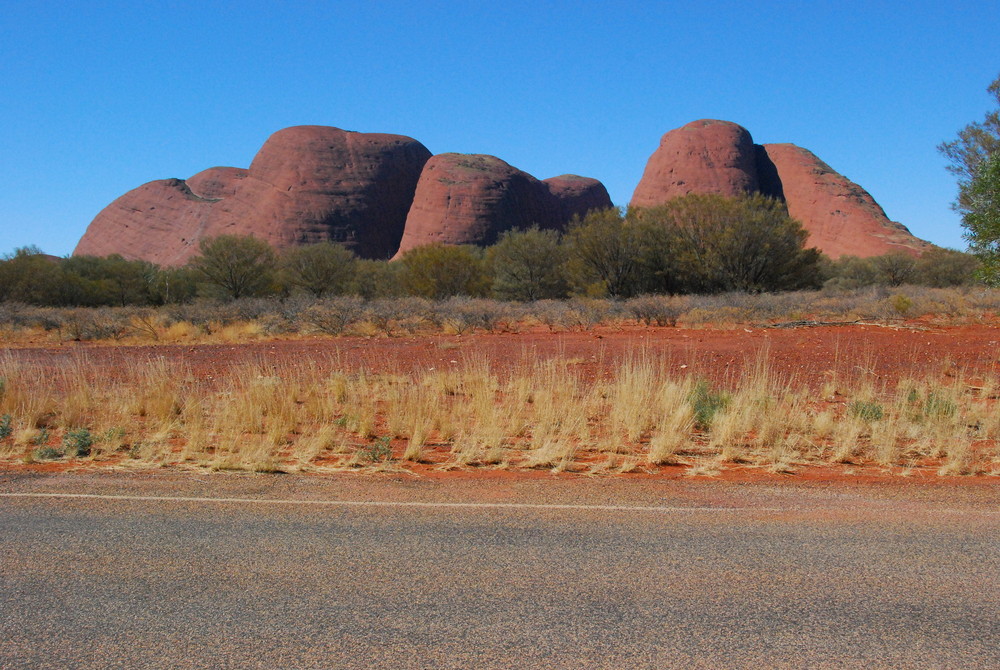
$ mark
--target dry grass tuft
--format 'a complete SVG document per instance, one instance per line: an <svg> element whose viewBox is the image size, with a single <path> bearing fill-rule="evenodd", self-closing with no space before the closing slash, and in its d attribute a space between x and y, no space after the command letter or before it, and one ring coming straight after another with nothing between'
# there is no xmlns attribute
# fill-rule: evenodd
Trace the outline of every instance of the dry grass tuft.
<svg viewBox="0 0 1000 670"><path fill-rule="evenodd" d="M81 356L56 375L7 355L0 357L0 458L13 460L54 458L143 467L163 466L264 471L396 470L426 464L436 467L542 468L557 471L615 474L685 464L689 476L713 476L736 463L788 475L814 464L841 463L856 467L873 466L907 474L935 471L942 475L994 473L1000 460L1000 417L993 379L978 380L973 387L950 367L938 376L903 381L892 388L880 387L862 364L837 373L819 395L794 380L775 377L764 350L734 377L714 386L644 352L621 361L607 378L586 381L571 360L525 360L501 370L484 357L468 356L445 370L408 375L349 373L305 362L278 366L252 361L213 379L196 378L186 366L155 359L129 365L109 377ZM68 455L63 445L83 435L89 444L86 455Z"/></svg>

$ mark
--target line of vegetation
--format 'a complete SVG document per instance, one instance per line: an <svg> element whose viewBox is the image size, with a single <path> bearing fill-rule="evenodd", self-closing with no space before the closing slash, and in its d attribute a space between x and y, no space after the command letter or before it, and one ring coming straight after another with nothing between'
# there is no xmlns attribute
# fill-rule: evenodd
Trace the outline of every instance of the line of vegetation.
<svg viewBox="0 0 1000 670"><path fill-rule="evenodd" d="M13 344L100 341L124 344L234 342L306 336L341 336L464 335L476 332L512 333L542 329L552 332L583 331L598 327L722 327L867 322L886 324L953 325L991 321L1000 311L1000 289L980 287L934 288L906 285L893 288L878 286L849 290L828 288L818 291L751 294L738 292L687 296L644 295L622 300L591 298L513 302L482 298L454 297L437 300L411 297L365 300L356 296L315 297L303 295L222 301L206 299L157 307L39 307L13 302L0 303L0 343Z"/></svg>
<svg viewBox="0 0 1000 670"><path fill-rule="evenodd" d="M758 196L736 199L691 195L650 210L600 210L572 223L566 232L534 229L509 231L488 249L434 244L410 250L397 262L358 259L346 248L329 242L296 247L277 253L263 241L248 237L222 236L201 241L200 254L183 267L161 267L116 256L55 258L25 247L0 261L0 300L38 306L151 306L185 304L202 297L225 301L259 297L277 298L355 296L367 300L408 297L438 300L458 296L525 302L574 298L626 299L641 295L703 295L733 292L757 293L826 288L832 290L911 284L939 287L971 285L978 265L975 256L936 247L917 259L903 252L865 259L848 257L833 261L806 247L806 233L778 202Z"/></svg>

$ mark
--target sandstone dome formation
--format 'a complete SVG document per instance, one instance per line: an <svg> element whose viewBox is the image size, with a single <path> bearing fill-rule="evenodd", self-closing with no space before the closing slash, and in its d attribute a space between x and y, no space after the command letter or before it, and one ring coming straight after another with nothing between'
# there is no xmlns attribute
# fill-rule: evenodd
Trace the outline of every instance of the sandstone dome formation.
<svg viewBox="0 0 1000 670"><path fill-rule="evenodd" d="M709 119L694 122L666 133L650 159L630 203L633 207L652 207L689 193L718 194L729 197L758 192L784 201L790 215L800 221L809 235L806 244L834 258L845 255L872 256L897 251L918 255L932 245L915 237L901 224L891 221L867 191L836 172L810 152L791 144L756 145L746 129L734 123Z"/></svg>
<svg viewBox="0 0 1000 670"><path fill-rule="evenodd" d="M249 168L212 167L187 178L151 181L121 196L98 213L76 247L74 255L120 255L166 266L183 264L198 253L200 240L224 234L252 235L279 248L322 241L340 242L363 258L386 259L427 243L490 245L505 231L536 225L544 229L562 229L573 217L613 206L606 188L596 179L567 174L541 181L492 155L447 153L434 156L418 141L402 135L351 132L328 126L295 126L275 132L258 151ZM734 123L708 119L693 122L664 134L649 162L629 204L647 208L690 193L711 193L730 197L757 192L779 199L810 234L807 243L834 258L844 255L872 256L898 250L917 255L931 246L888 218L868 192L830 168L809 151L790 144L755 144L748 130Z"/></svg>
<svg viewBox="0 0 1000 670"><path fill-rule="evenodd" d="M588 210L611 207L611 201L604 186L596 180L571 175L567 175L543 182L496 157L487 155L447 153L433 156L424 167L407 220L397 257L410 249L432 243L490 245L505 231L528 228L535 225L541 228L563 228L574 214L586 214Z"/></svg>
<svg viewBox="0 0 1000 670"><path fill-rule="evenodd" d="M802 222L810 234L806 243L835 258L846 254L864 257L900 251L917 255L930 248L930 244L913 236L905 226L888 218L882 208L866 190L835 171L809 151L793 144L766 144L761 146L774 168L790 216Z"/></svg>
<svg viewBox="0 0 1000 670"><path fill-rule="evenodd" d="M236 168L210 168L187 181L174 179L149 182L115 200L93 220L73 254L79 255L105 255L116 253L165 265L180 265L197 253L199 240L223 234L255 235L278 248L327 240L340 242L364 258L389 258L397 248L419 175L431 152L413 138L397 135L351 132L327 126L297 126L278 131L267 140L246 171Z"/></svg>
<svg viewBox="0 0 1000 670"><path fill-rule="evenodd" d="M607 209L613 206L611 199L603 183L596 179L574 175L563 175L545 179L541 182L547 186L550 193L556 200L559 210L559 216L562 223L569 222L575 216L584 217L589 211Z"/></svg>
<svg viewBox="0 0 1000 670"><path fill-rule="evenodd" d="M650 158L631 202L632 206L639 207L655 206L673 198L693 193L721 195L731 197L753 193L758 187L755 165L756 159L753 141L749 132L735 123L715 120L699 120L664 134L659 146Z"/></svg>

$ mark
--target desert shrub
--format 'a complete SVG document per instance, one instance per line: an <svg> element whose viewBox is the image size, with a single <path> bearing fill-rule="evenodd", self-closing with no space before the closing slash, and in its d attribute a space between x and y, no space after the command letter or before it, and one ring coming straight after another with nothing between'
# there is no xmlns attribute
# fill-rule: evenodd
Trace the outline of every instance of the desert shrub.
<svg viewBox="0 0 1000 670"><path fill-rule="evenodd" d="M908 296L901 294L893 294L888 300L894 311L901 316L905 317L912 308L914 303Z"/></svg>
<svg viewBox="0 0 1000 670"><path fill-rule="evenodd" d="M65 454L70 457L85 457L90 455L91 449L94 443L94 437L88 428L79 428L81 429L67 431L63 440L63 450Z"/></svg>
<svg viewBox="0 0 1000 670"><path fill-rule="evenodd" d="M417 298L391 298L374 300L367 304L364 314L364 319L370 323L380 332L390 337L401 330L413 331L429 318L430 307L427 301Z"/></svg>
<svg viewBox="0 0 1000 670"><path fill-rule="evenodd" d="M30 323L26 318L27 306L21 303L9 302L0 302L0 332L8 334L12 334L23 329Z"/></svg>
<svg viewBox="0 0 1000 670"><path fill-rule="evenodd" d="M206 332L211 332L215 326L224 326L243 321L256 319L267 311L265 303L253 300L239 301L223 301L202 298L186 304L177 304L166 306L165 311L167 325L174 323L189 323Z"/></svg>
<svg viewBox="0 0 1000 670"><path fill-rule="evenodd" d="M151 303L155 305L164 305L190 302L196 297L200 274L189 267L169 267L158 269L150 282L149 289Z"/></svg>
<svg viewBox="0 0 1000 670"><path fill-rule="evenodd" d="M72 308L62 312L62 317L60 329L70 340L81 341L112 339L121 339L130 333L132 329L130 315L125 311L119 309L105 308Z"/></svg>
<svg viewBox="0 0 1000 670"><path fill-rule="evenodd" d="M128 260L117 254L102 257L88 256L73 256L61 261L61 269L70 279L69 286L75 286L78 293L71 298L71 304L96 306L103 305L112 305L121 306L150 304L153 300L152 287L159 269L154 264L139 260Z"/></svg>
<svg viewBox="0 0 1000 670"><path fill-rule="evenodd" d="M8 438L12 433L12 427L13 417L9 414L0 415L0 440ZM0 393L0 397L2 397L2 393Z"/></svg>
<svg viewBox="0 0 1000 670"><path fill-rule="evenodd" d="M854 256L844 256L830 263L827 269L828 277L824 283L824 288L833 291L837 290L846 291L874 285L879 283L879 274L873 258L861 258Z"/></svg>
<svg viewBox="0 0 1000 670"><path fill-rule="evenodd" d="M569 320L567 314L569 310L566 301L558 300L540 300L533 303L528 307L527 312L530 316L546 326L553 331L569 328Z"/></svg>
<svg viewBox="0 0 1000 670"><path fill-rule="evenodd" d="M17 248L13 254L0 259L0 301L9 300L35 305L57 305L64 304L64 289L67 283L59 260L44 254L36 246Z"/></svg>
<svg viewBox="0 0 1000 670"><path fill-rule="evenodd" d="M303 313L316 301L311 295L302 293L289 296L283 299L258 299L261 308L255 318L245 320L255 320L264 332L269 335L289 334L300 332L303 321Z"/></svg>
<svg viewBox="0 0 1000 670"><path fill-rule="evenodd" d="M913 256L904 252L893 252L875 257L873 261L877 276L877 282L886 286L895 287L911 282L914 278L917 262Z"/></svg>
<svg viewBox="0 0 1000 670"><path fill-rule="evenodd" d="M280 269L282 281L290 287L303 291L317 298L348 293L355 278L356 258L352 252L341 245L328 242L292 247L283 252L280 259Z"/></svg>
<svg viewBox="0 0 1000 670"><path fill-rule="evenodd" d="M817 286L820 275L818 250L804 248L807 234L799 222L789 217L783 203L760 195L732 198L715 195L692 194L674 199L661 206L637 210L634 215L644 253L646 274L655 279L661 290L695 293L713 293L731 291L754 292L788 290Z"/></svg>
<svg viewBox="0 0 1000 670"><path fill-rule="evenodd" d="M536 227L528 230L516 230L503 233L498 242L487 250L487 263L492 276L492 288L494 296L503 300L530 301L542 299L556 299L565 297L568 292L568 283L565 270L566 250L560 243L560 234L553 230L540 230Z"/></svg>
<svg viewBox="0 0 1000 670"><path fill-rule="evenodd" d="M189 261L189 265L200 277L205 286L207 295L229 299L258 296L274 292L277 261L276 253L267 242L248 236L223 235L213 238L204 238L199 245L200 254Z"/></svg>
<svg viewBox="0 0 1000 670"><path fill-rule="evenodd" d="M65 453L60 449L46 446L44 447L40 447L32 451L32 458L36 460L53 460L61 458L65 456Z"/></svg>
<svg viewBox="0 0 1000 670"><path fill-rule="evenodd" d="M642 295L628 300L624 305L625 311L638 321L646 325L667 326L676 326L678 319L688 310L690 300L675 296Z"/></svg>
<svg viewBox="0 0 1000 670"><path fill-rule="evenodd" d="M352 325L360 320L364 314L365 304L360 298L353 296L341 296L316 302L303 311L302 318L313 330L330 335L339 335Z"/></svg>
<svg viewBox="0 0 1000 670"><path fill-rule="evenodd" d="M565 239L567 258L567 275L577 294L602 294L616 298L633 296L641 291L640 257L641 246L637 228L617 208L599 211L593 211L581 220L575 219L570 224Z"/></svg>
<svg viewBox="0 0 1000 670"><path fill-rule="evenodd" d="M915 283L938 288L967 285L974 283L979 261L974 255L951 249L934 247L923 253L916 263L913 279Z"/></svg>
<svg viewBox="0 0 1000 670"><path fill-rule="evenodd" d="M711 426L716 415L730 404L731 396L726 392L713 389L706 380L698 380L694 385L689 393L688 400L691 406L696 427L702 430L708 430Z"/></svg>
<svg viewBox="0 0 1000 670"><path fill-rule="evenodd" d="M371 463L389 460L392 455L390 436L383 436L374 440L371 444L366 446L361 449L360 456Z"/></svg>
<svg viewBox="0 0 1000 670"><path fill-rule="evenodd" d="M469 246L457 246L435 243L408 250L398 262L401 267L399 279L401 286L406 294L430 299L442 299L453 296L483 297L489 292L490 283L481 249Z"/></svg>
<svg viewBox="0 0 1000 670"><path fill-rule="evenodd" d="M400 279L403 269L401 263L378 260L358 259L355 264L353 282L348 292L356 294L367 300L404 296L404 291Z"/></svg>
<svg viewBox="0 0 1000 670"><path fill-rule="evenodd" d="M440 327L447 327L457 334L471 332L477 328L493 332L497 330L499 325L507 319L512 311L509 305L492 300L463 297L457 296L437 303L433 306L431 320Z"/></svg>
<svg viewBox="0 0 1000 670"><path fill-rule="evenodd" d="M884 416L884 410L881 404L875 401L867 400L854 400L848 406L848 411L850 415L867 422L873 422L881 420Z"/></svg>

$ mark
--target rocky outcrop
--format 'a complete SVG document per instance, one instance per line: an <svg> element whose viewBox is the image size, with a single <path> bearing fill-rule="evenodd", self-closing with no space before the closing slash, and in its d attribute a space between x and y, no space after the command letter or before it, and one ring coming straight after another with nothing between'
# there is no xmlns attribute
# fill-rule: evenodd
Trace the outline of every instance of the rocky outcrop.
<svg viewBox="0 0 1000 670"><path fill-rule="evenodd" d="M145 184L113 202L94 219L75 250L76 255L104 255L115 253L168 265L182 264L197 253L199 240L223 234L253 235L278 247L329 240L340 242L364 258L389 258L397 249L418 179L430 152L413 138L397 135L351 132L327 126L299 126L278 131L269 138L246 171L238 168L211 168L187 180L162 180Z"/></svg>
<svg viewBox="0 0 1000 670"><path fill-rule="evenodd" d="M350 132L327 126L296 126L273 133L247 168L212 167L185 180L169 179L149 182L119 197L96 216L76 247L75 255L120 255L164 265L181 265L198 253L200 240L224 234L253 235L279 248L321 241L340 242L363 258L387 258L427 243L490 245L506 230L525 228L561 229L575 216L613 206L605 188L596 180L567 174L541 181L495 157L476 154L442 154L435 157L418 141L401 135ZM651 207L690 193L711 193L730 197L757 192L782 200L810 234L807 243L834 257L845 255L873 256L899 249L916 255L931 246L888 218L867 191L840 175L807 150L788 144L756 145L747 129L727 121L699 120L664 134L630 202L633 207Z"/></svg>
<svg viewBox="0 0 1000 670"><path fill-rule="evenodd" d="M802 222L809 234L807 244L834 258L846 255L865 257L900 251L917 255L930 248L930 244L913 236L904 225L889 220L884 211L866 190L835 171L809 151L793 144L766 144L761 146L777 176L790 216Z"/></svg>
<svg viewBox="0 0 1000 670"><path fill-rule="evenodd" d="M567 194L562 198L554 196L547 185L496 157L487 155L446 153L434 156L426 164L416 189L397 256L413 248L432 243L487 245L494 243L501 233L511 229L526 228L536 225L542 228L555 228L564 224L562 207L573 199Z"/></svg>
<svg viewBox="0 0 1000 670"><path fill-rule="evenodd" d="M604 185L596 179L574 175L562 175L542 180L558 204L560 219L562 223L568 222L575 216L583 217L590 211L607 209L614 206Z"/></svg>
<svg viewBox="0 0 1000 670"><path fill-rule="evenodd" d="M748 131L735 123L702 119L666 133L649 161L631 202L634 207L651 207L690 193L715 194L731 197L756 192L784 201L791 216L800 221L809 235L806 244L834 258L844 255L872 256L900 250L917 256L932 245L915 237L901 224L889 220L882 209L864 189L837 173L810 152L791 144L755 145Z"/></svg>
<svg viewBox="0 0 1000 670"><path fill-rule="evenodd" d="M731 197L755 192L758 188L755 147L750 133L744 128L734 123L710 119L693 122L664 134L658 148L649 159L642 177L632 197L631 205L635 207L648 207L662 204L670 199L692 193L715 194Z"/></svg>
<svg viewBox="0 0 1000 670"><path fill-rule="evenodd" d="M163 265L181 264L196 252L198 241L208 227L212 211L211 205L217 199L200 197L191 190L183 179L166 179L150 182L128 192L111 203L92 222L74 251L74 255L106 256L112 254L119 254L128 259L140 259Z"/></svg>

